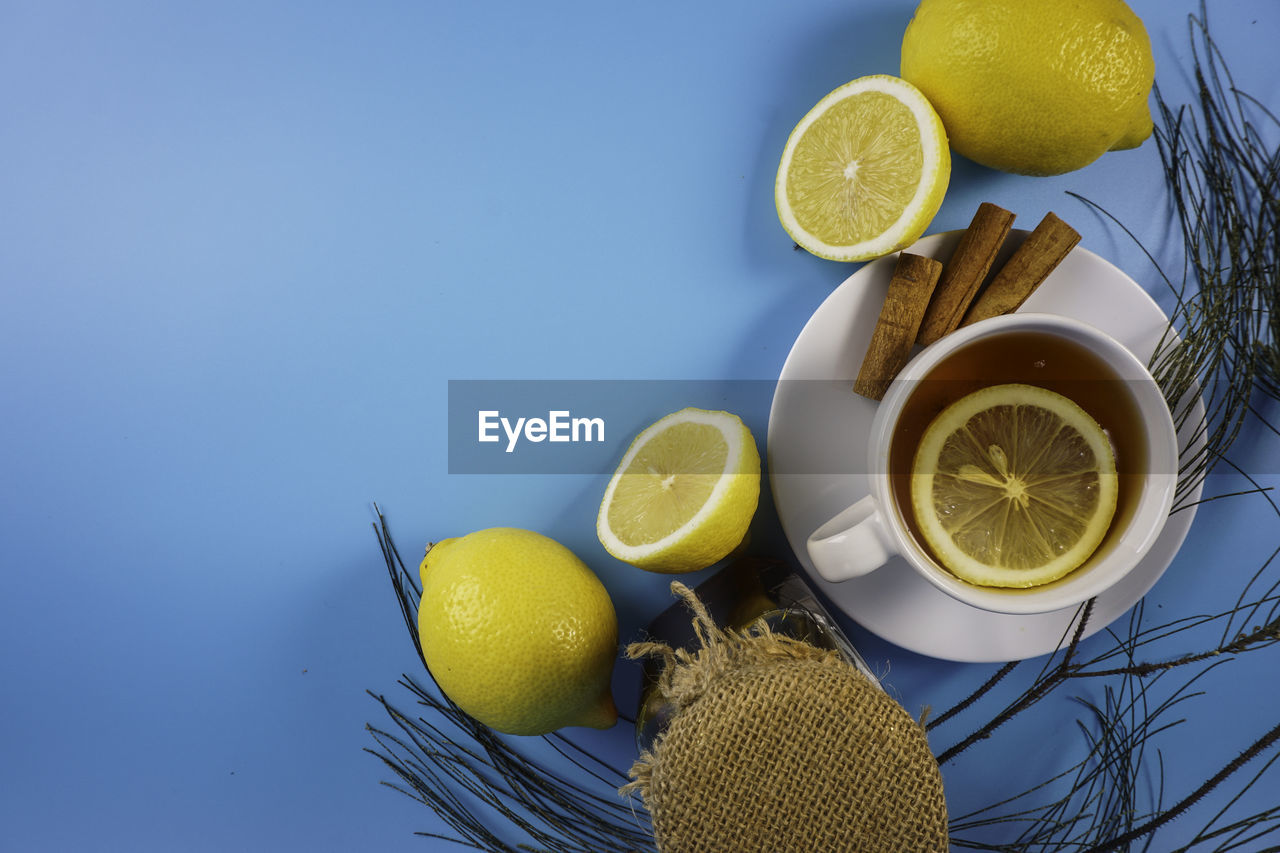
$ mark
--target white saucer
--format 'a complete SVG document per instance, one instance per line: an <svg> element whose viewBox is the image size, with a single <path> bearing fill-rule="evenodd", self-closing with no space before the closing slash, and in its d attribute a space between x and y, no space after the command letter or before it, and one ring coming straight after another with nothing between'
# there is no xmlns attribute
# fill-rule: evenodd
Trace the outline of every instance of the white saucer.
<svg viewBox="0 0 1280 853"><path fill-rule="evenodd" d="M1006 661L1053 653L1072 632L1078 608L1037 615L1008 615L984 611L955 600L923 580L899 557L869 575L837 584L823 580L813 568L804 545L809 534L832 516L868 493L866 478L867 437L877 404L854 393L852 387L884 299L896 256L892 255L867 264L843 282L817 309L797 338L782 370L772 404L767 439L769 476L776 506L787 540L812 581L842 611L866 629L899 646L936 658L973 662ZM1168 328L1168 318L1133 279L1097 255L1076 246L1019 310L1066 315L1098 327L1128 346L1143 362L1148 361ZM1085 636L1097 632L1127 612L1160 579L1184 540L1194 517L1199 488L1185 499L1193 505L1172 515L1154 547L1130 574L1096 599ZM957 231L925 237L907 251L947 260L962 232ZM1005 257L1025 237L1026 231L1015 230L1006 242ZM1190 439L1184 434L1179 440L1184 453Z"/></svg>

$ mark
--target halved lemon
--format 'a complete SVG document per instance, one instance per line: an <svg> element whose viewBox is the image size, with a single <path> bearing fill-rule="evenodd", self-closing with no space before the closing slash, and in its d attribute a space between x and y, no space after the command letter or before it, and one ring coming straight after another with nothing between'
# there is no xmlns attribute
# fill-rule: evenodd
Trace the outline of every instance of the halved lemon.
<svg viewBox="0 0 1280 853"><path fill-rule="evenodd" d="M798 123L784 147L775 184L775 203L781 223L797 244L816 255L833 260L860 261L882 256L910 245L921 236L940 208L950 178L950 154L945 131L938 115L921 91L902 79L886 75L872 75L851 81L825 96Z"/></svg>
<svg viewBox="0 0 1280 853"><path fill-rule="evenodd" d="M608 552L618 559L650 571L674 573L703 569L725 557L742 542L756 509L760 490L760 457L751 431L737 416L727 412L687 408L661 419L637 435L607 486L597 518L597 535Z"/></svg>
<svg viewBox="0 0 1280 853"><path fill-rule="evenodd" d="M1105 537L1117 507L1118 483L1114 453L1104 429L1076 403L1054 391L1023 384L1006 384L981 389L951 404L928 425L915 456L911 480L912 507L923 538L944 566L963 580L982 586L1025 588L1044 584L1066 575L1084 563Z"/></svg>

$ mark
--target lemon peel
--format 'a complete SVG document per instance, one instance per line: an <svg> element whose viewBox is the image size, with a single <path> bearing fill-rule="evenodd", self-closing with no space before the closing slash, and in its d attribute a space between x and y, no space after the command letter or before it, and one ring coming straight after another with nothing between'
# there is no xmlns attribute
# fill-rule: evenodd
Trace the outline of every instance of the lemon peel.
<svg viewBox="0 0 1280 853"><path fill-rule="evenodd" d="M565 546L536 532L514 528L491 528L440 542L429 549L421 564L422 596L418 612L418 632L425 663L442 691L467 714L498 731L518 735L545 734L565 726L611 727L618 718L609 683L618 652L616 614L607 590L593 572Z"/></svg>
<svg viewBox="0 0 1280 853"><path fill-rule="evenodd" d="M1122 0L921 0L905 31L901 48L900 74L923 92L938 111L955 152L979 163L1005 172L1042 176L1062 174L1084 167L1106 152L1137 147L1151 135L1153 127L1148 101L1155 73L1149 37L1141 21Z"/></svg>

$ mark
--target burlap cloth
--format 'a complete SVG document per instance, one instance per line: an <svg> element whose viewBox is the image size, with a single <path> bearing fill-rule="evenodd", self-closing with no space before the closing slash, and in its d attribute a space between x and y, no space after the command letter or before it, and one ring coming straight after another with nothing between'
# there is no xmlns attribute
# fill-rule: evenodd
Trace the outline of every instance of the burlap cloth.
<svg viewBox="0 0 1280 853"><path fill-rule="evenodd" d="M631 769L632 782L622 791L637 790L651 814L656 844L663 853L841 853L922 853L948 850L947 812L939 770L920 723L836 652L774 634L760 624L743 632L718 630L692 591L677 582L671 588L691 606L701 648L690 651L650 642L630 645L629 657L658 656L665 660L657 689L676 710L669 724Z"/></svg>

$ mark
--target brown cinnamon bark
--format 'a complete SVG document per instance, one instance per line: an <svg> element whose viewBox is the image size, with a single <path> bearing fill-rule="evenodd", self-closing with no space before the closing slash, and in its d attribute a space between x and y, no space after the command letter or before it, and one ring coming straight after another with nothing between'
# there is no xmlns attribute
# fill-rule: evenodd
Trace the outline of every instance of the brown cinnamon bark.
<svg viewBox="0 0 1280 853"><path fill-rule="evenodd" d="M922 345L930 344L958 328L1009 232L1015 218L1014 214L994 204L982 202L950 259L944 266L932 299L927 309L918 334L917 342Z"/></svg>
<svg viewBox="0 0 1280 853"><path fill-rule="evenodd" d="M973 304L965 316L962 325L967 326L980 320L1014 311L1026 300L1080 240L1081 235L1050 211L1030 234Z"/></svg>
<svg viewBox="0 0 1280 853"><path fill-rule="evenodd" d="M858 376L854 384L854 391L863 396L877 400L882 399L893 379L907 362L921 322L942 270L942 264L934 259L903 252L898 257L890 284Z"/></svg>

